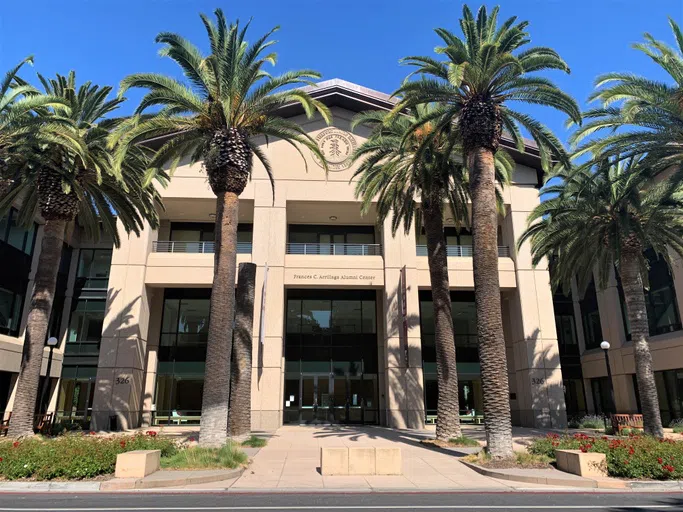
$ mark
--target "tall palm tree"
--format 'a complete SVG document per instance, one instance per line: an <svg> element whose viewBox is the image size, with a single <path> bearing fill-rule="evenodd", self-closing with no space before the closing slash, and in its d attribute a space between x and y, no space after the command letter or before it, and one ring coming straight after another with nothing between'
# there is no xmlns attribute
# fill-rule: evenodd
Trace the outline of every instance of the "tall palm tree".
<svg viewBox="0 0 683 512"><path fill-rule="evenodd" d="M39 384L42 358L66 228L76 217L90 237L98 239L102 231L112 236L117 247L121 242L115 224L118 219L126 231L139 234L146 221L158 227L156 204L158 194L152 186L145 186L149 179L143 149L131 153L118 172L114 170L107 144L110 131L124 122L117 119L104 119L124 100L107 98L112 88L92 85L89 81L77 88L74 71L67 76L58 75L50 80L38 75L47 96L61 98L65 104L34 108L35 114L46 125L52 125L57 136L52 143L42 139L23 145L20 151L14 154L3 177L13 180L7 191L0 199L0 216L4 216L17 199L22 201L19 207L19 222L28 223L39 214L44 220L43 236L30 306L21 365L9 434L14 437L33 435L33 416ZM70 147L61 141L74 141Z"/></svg>
<svg viewBox="0 0 683 512"><path fill-rule="evenodd" d="M644 288L647 284L648 263L642 252L650 248L671 264L669 248L683 256L683 191L670 179L654 185L647 177L649 171L641 169L644 158L632 157L626 160L601 158L591 169L584 168L572 173L565 173L565 178L560 184L549 187L544 192L557 196L541 203L530 215L528 228L518 242L531 241L534 266L545 257L553 257L555 266L552 279L568 291L572 278L577 277L579 289L584 290L593 277L593 270L597 268L599 285L606 286L611 270L616 268L621 279L634 349L637 381L642 406L645 432L663 438L663 432L658 399L648 342L649 330Z"/></svg>
<svg viewBox="0 0 683 512"><path fill-rule="evenodd" d="M468 179L455 138L450 136L447 124L437 131L438 115L446 110L441 105L417 105L411 114L396 116L389 112L372 111L359 114L354 120L353 126L363 125L371 128L370 137L354 152L354 160L362 161L353 177L359 177L355 191L362 199L361 211L366 214L372 203L377 202L377 222L382 223L390 214L393 235L402 226L407 233L410 229L419 207L422 214L426 234L432 296L434 311L438 392L436 438L443 441L461 436L456 355L443 218L445 208L450 207L455 221L462 226L468 224ZM500 153L497 162L497 174L502 184L507 182L514 163L504 153ZM421 122L426 116L435 121L425 123Z"/></svg>
<svg viewBox="0 0 683 512"><path fill-rule="evenodd" d="M172 171L181 158L189 156L192 162L202 161L211 187L217 198L214 273L210 310L210 320L200 432L200 445L223 445L227 435L233 322L235 305L236 245L239 197L251 176L253 155L260 160L273 184L272 168L256 138L277 138L292 144L303 157L300 146L306 146L324 162L324 158L313 139L296 123L281 116L279 109L286 104L299 103L310 118L317 112L329 123L329 109L300 89L281 89L287 86L312 83L311 79L320 77L319 73L308 70L287 72L279 76L271 76L263 67L276 61L276 53L263 54L276 41L268 40L277 27L250 44L245 39L249 24L227 23L222 10L216 9L216 23L202 14L212 52L205 57L195 45L175 33L160 33L155 40L165 45L160 52L180 65L187 83L159 74L136 74L123 79L120 94L133 87L148 89L136 112L141 113L153 106L161 106L159 113L132 130L122 141L122 149L143 140L163 136L165 141L155 157L154 165L169 165Z"/></svg>
<svg viewBox="0 0 683 512"><path fill-rule="evenodd" d="M590 140L577 150L577 155L590 152L599 153L604 156L626 159L638 155L645 155L645 165L648 170L655 173L674 168L683 171L683 33L673 19L668 19L677 45L671 47L663 42L655 40L650 34L645 34L646 41L633 46L652 59L670 79L668 83L654 80L628 73L609 73L596 78L596 90L589 99L602 102L603 106L584 112L584 118L590 120L576 130L571 139L574 143L581 141L590 135L608 133L601 137Z"/></svg>
<svg viewBox="0 0 683 512"><path fill-rule="evenodd" d="M532 117L511 108L510 103L518 102L550 106L568 114L575 122L580 122L580 113L576 102L547 79L532 75L536 71L554 69L569 73L568 66L553 49L544 47L522 48L530 41L526 22L517 22L514 16L498 27L498 6L489 15L482 5L476 18L465 4L460 22L463 38L441 27L435 31L445 44L435 51L446 59L415 56L405 58L402 62L417 67L415 73L423 76L422 80L406 81L395 94L403 96L393 112L421 103L442 102L448 112L439 115L442 124L450 124L456 129L452 132L462 140L464 154L471 178L470 193L472 202L473 264L480 361L481 367L487 447L493 457L503 457L512 455L512 444L508 378L502 322L498 271L497 222L495 195L494 158L505 130L521 152L525 148L520 126L526 130L537 143L543 165L547 167L552 159L569 160L561 143L547 128Z"/></svg>

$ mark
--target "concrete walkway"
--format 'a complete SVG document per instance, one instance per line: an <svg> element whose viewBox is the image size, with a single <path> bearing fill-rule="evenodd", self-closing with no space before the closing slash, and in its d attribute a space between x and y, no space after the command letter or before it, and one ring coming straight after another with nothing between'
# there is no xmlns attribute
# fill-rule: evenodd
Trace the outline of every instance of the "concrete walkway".
<svg viewBox="0 0 683 512"><path fill-rule="evenodd" d="M466 489L511 490L514 484L481 475L461 464L455 456L425 447L419 443L420 439L433 437L430 431L401 431L378 427L320 426L284 426L268 436L268 445L258 452L249 467L239 479L190 488L228 488L232 490L263 489L348 489L364 490L385 489L440 489L461 490ZM320 472L320 447L398 446L402 449L403 476L323 476Z"/></svg>

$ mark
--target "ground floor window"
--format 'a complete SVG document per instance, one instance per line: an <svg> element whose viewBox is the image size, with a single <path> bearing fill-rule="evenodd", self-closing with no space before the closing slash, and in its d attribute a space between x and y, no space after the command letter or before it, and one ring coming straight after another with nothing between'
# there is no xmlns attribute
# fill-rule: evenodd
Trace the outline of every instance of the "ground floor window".
<svg viewBox="0 0 683 512"><path fill-rule="evenodd" d="M201 362L159 362L154 403L153 407L154 417L153 424L159 424L180 425L199 424L201 412L203 394L205 363Z"/></svg>
<svg viewBox="0 0 683 512"><path fill-rule="evenodd" d="M12 376L15 374L8 372L0 371L0 420L4 418L7 407L9 400L10 392L11 394Z"/></svg>
<svg viewBox="0 0 683 512"><path fill-rule="evenodd" d="M57 407L56 422L71 425L79 425L87 429L90 422L97 370L97 366L65 366L62 370Z"/></svg>
<svg viewBox="0 0 683 512"><path fill-rule="evenodd" d="M483 397L481 383L481 378L472 376L465 377L461 376L462 371L459 368L459 379L458 383L459 399L459 405L461 421L474 421L483 416ZM438 400L438 386L437 375L434 373L426 373L424 377L424 391L425 409L428 422L432 423L436 419Z"/></svg>
<svg viewBox="0 0 683 512"><path fill-rule="evenodd" d="M578 418L587 415L587 409L583 381L583 379L579 378L563 378L563 384L566 408L568 418Z"/></svg>
<svg viewBox="0 0 683 512"><path fill-rule="evenodd" d="M672 421L683 419L683 369L676 369L674 370L658 371L654 373L656 386L659 402L662 423L665 427L669 426ZM641 411L641 400L637 382L636 376L634 373L633 382L639 411Z"/></svg>
<svg viewBox="0 0 683 512"><path fill-rule="evenodd" d="M612 413L616 413L615 406L611 394L611 389L610 382L608 377L592 378L591 381L591 388L595 410L596 414L602 414L607 415Z"/></svg>

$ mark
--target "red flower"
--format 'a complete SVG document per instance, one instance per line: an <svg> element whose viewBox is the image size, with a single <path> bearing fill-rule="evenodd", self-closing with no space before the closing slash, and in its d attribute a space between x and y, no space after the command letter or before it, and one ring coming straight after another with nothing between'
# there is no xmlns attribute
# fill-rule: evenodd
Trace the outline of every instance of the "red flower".
<svg viewBox="0 0 683 512"><path fill-rule="evenodd" d="M191 437L187 440L190 442L193 442L197 440L193 437Z"/></svg>
<svg viewBox="0 0 683 512"><path fill-rule="evenodd" d="M125 441L121 441L120 444L121 448L125 448L126 444L126 442Z"/></svg>
<svg viewBox="0 0 683 512"><path fill-rule="evenodd" d="M658 457L657 460L659 464L663 464L663 459L660 457Z"/></svg>
<svg viewBox="0 0 683 512"><path fill-rule="evenodd" d="M629 449L629 455L633 455L635 452L634 448L632 447L634 446L630 446Z"/></svg>
<svg viewBox="0 0 683 512"><path fill-rule="evenodd" d="M665 465L664 464L663 469L669 472L674 472L675 468L673 466L669 465Z"/></svg>
<svg viewBox="0 0 683 512"><path fill-rule="evenodd" d="M148 431L145 433L151 437L155 437L157 434L157 432L153 431Z"/></svg>
<svg viewBox="0 0 683 512"><path fill-rule="evenodd" d="M0 462L4 461L3 460L2 456L1 458L0 456Z"/></svg>
<svg viewBox="0 0 683 512"><path fill-rule="evenodd" d="M93 436L97 434L96 433L95 431L91 431L90 430L89 435Z"/></svg>
<svg viewBox="0 0 683 512"><path fill-rule="evenodd" d="M16 448L18 447L20 443L18 441L14 441L16 442L13 442L13 447Z"/></svg>

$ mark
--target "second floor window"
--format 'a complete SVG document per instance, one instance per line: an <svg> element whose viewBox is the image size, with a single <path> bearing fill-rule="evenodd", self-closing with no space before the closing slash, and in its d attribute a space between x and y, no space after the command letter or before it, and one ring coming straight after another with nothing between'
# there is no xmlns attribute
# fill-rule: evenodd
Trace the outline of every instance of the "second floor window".
<svg viewBox="0 0 683 512"><path fill-rule="evenodd" d="M67 352L68 350L68 343L77 343L81 342L96 343L100 342L102 334L106 303L106 299L80 299L74 301L72 308L67 341Z"/></svg>
<svg viewBox="0 0 683 512"><path fill-rule="evenodd" d="M86 289L107 289L112 257L112 250L108 249L81 249L79 259L77 275L77 279L81 288Z"/></svg>
<svg viewBox="0 0 683 512"><path fill-rule="evenodd" d="M29 228L18 224L18 211L12 207L7 217L0 219L0 240L32 257L34 247L37 228L36 222L32 222Z"/></svg>
<svg viewBox="0 0 683 512"><path fill-rule="evenodd" d="M584 296L580 301L580 305L584 336L586 349L598 348L603 339L600 321L600 317L596 290L594 281L591 282L585 292Z"/></svg>
<svg viewBox="0 0 683 512"><path fill-rule="evenodd" d="M18 336L21 319L22 309L24 296L6 289L0 287L0 334L4 334L12 336Z"/></svg>

